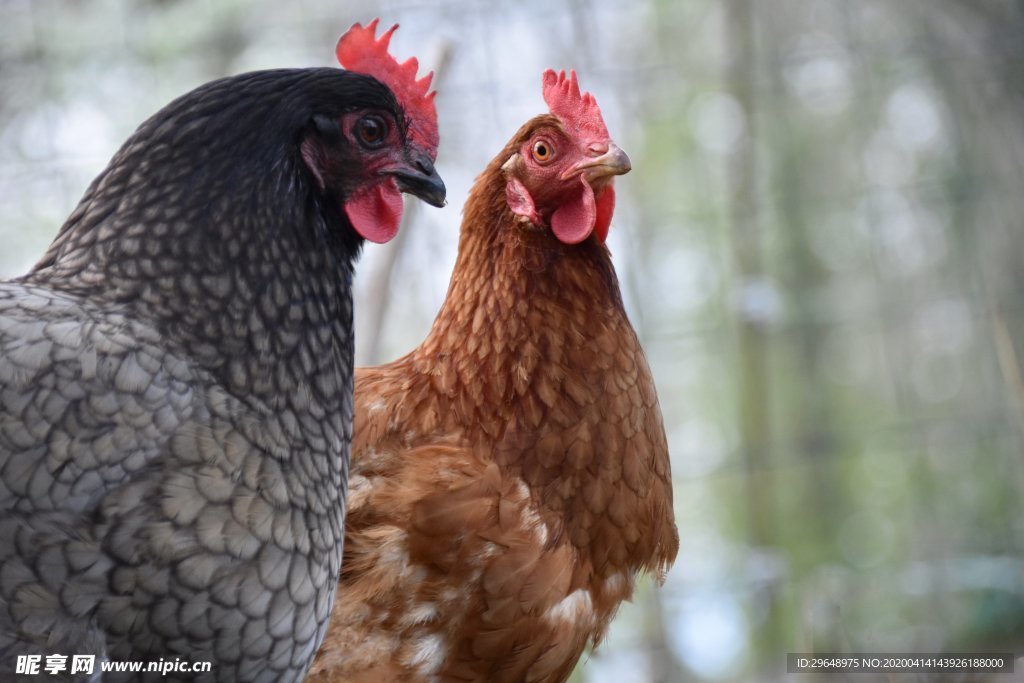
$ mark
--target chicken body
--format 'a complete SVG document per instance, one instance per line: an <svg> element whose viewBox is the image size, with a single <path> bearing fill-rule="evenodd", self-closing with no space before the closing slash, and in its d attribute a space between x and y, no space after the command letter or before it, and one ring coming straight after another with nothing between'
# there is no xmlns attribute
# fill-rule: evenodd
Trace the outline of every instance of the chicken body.
<svg viewBox="0 0 1024 683"><path fill-rule="evenodd" d="M677 551L666 439L653 381L643 352L625 314L609 252L596 237L575 245L563 243L545 226L523 220L510 209L507 168L533 131L560 124L548 115L527 124L478 179L466 204L459 253L448 295L427 339L411 354L389 365L356 370L356 412L345 560L330 629L311 672L310 682L565 681L588 643L598 643L620 603L631 596L639 572L663 572Z"/></svg>
<svg viewBox="0 0 1024 683"><path fill-rule="evenodd" d="M352 275L362 240L344 215L345 198L361 187L383 181L373 162L383 155L415 155L404 147L403 114L390 89L371 77L334 69L261 71L211 83L176 100L140 127L92 185L34 271L0 286L0 680L12 680L17 655L97 655L96 680L301 681L324 634L339 574L352 413ZM210 662L210 672L101 674L101 662L111 660ZM355 145L347 125L366 112L385 122L390 138L372 151Z"/></svg>

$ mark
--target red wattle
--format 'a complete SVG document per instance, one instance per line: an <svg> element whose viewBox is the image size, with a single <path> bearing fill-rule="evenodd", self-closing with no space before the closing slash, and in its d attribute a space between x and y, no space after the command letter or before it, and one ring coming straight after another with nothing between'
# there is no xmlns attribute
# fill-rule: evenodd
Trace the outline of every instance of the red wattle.
<svg viewBox="0 0 1024 683"><path fill-rule="evenodd" d="M600 195L596 200L596 208L597 214L596 218L595 231L600 242L605 243L609 230L611 221L615 206L615 193L613 185L610 184L601 191Z"/></svg>
<svg viewBox="0 0 1024 683"><path fill-rule="evenodd" d="M556 237L565 244L576 244L586 239L594 230L596 218L596 211L594 194L591 187L581 175L581 185L576 195L556 209L551 218L551 228Z"/></svg>
<svg viewBox="0 0 1024 683"><path fill-rule="evenodd" d="M344 204L345 212L356 231L365 239L375 243L385 243L394 238L399 229L403 208L402 196L393 178L388 178L385 182L357 190Z"/></svg>

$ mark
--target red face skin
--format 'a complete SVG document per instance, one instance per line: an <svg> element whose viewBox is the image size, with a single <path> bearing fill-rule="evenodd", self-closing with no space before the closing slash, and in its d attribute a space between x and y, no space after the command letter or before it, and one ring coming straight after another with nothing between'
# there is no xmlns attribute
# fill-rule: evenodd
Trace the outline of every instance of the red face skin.
<svg viewBox="0 0 1024 683"><path fill-rule="evenodd" d="M391 115L377 110L358 110L342 115L337 121L342 140L330 140L311 136L302 143L302 155L322 191L338 192L344 199L343 206L346 215L359 235L372 242L385 243L396 235L401 221L403 202L395 174L417 167L417 159L433 157L416 146L404 141Z"/></svg>
<svg viewBox="0 0 1024 683"><path fill-rule="evenodd" d="M572 137L561 124L555 123L540 125L504 167L508 181L506 192L508 203L513 212L528 219L536 225L549 225L554 235L563 243L575 245L595 233L602 243L606 238L615 202L613 177L630 171L629 158L609 139L597 140Z"/></svg>

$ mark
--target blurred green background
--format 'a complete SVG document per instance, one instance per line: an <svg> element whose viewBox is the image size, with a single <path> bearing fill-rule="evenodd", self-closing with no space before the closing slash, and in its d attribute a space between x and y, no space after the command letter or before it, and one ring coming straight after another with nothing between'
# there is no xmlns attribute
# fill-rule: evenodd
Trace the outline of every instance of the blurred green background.
<svg viewBox="0 0 1024 683"><path fill-rule="evenodd" d="M619 205L609 239L629 310L655 372L671 446L681 551L663 589L645 581L633 604L624 606L603 647L582 663L573 680L582 683L785 680L786 651L1024 651L1024 459L1024 373L1024 3L1010 0L677 0L409 1L247 0L0 0L0 277L23 273L43 251L88 184L134 127L170 99L214 77L260 68L333 64L334 40L355 20L401 23L392 51L439 70L440 170L450 187L447 210L412 210L412 225L389 247L368 246L359 270L358 350L362 363L393 359L419 343L443 299L454 260L461 205L474 177L522 123L543 110L539 76L546 67L578 69L583 86L597 95L611 134L631 156L635 170L617 182Z"/></svg>

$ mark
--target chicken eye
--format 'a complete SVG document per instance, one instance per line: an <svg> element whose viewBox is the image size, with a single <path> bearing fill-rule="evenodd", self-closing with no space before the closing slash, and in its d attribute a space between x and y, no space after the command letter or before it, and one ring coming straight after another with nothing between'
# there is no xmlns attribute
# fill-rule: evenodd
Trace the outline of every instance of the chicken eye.
<svg viewBox="0 0 1024 683"><path fill-rule="evenodd" d="M378 147L382 144L387 131L386 123L379 116L367 116L360 119L356 125L356 131L359 141L367 147Z"/></svg>
<svg viewBox="0 0 1024 683"><path fill-rule="evenodd" d="M547 141L542 139L537 141L533 144L532 153L535 160L542 163L549 161L553 157L554 151L553 146Z"/></svg>

